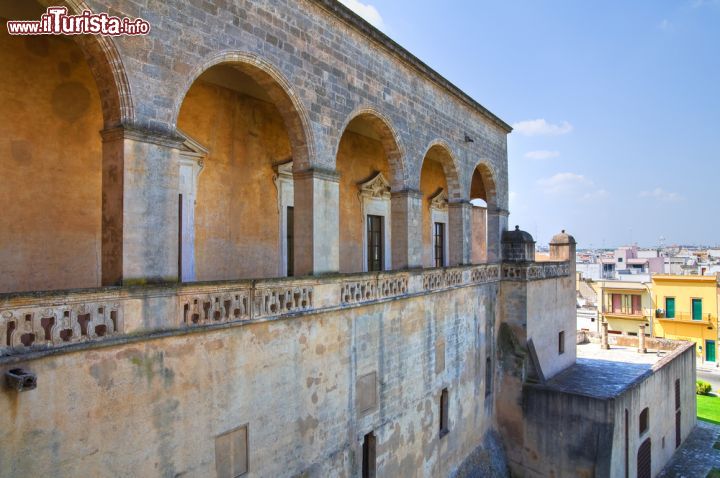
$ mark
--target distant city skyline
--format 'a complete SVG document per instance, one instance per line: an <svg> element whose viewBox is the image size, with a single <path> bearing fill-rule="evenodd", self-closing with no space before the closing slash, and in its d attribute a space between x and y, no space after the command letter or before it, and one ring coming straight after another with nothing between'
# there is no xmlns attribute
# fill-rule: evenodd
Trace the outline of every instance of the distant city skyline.
<svg viewBox="0 0 720 478"><path fill-rule="evenodd" d="M580 247L612 248L637 243L644 247L657 247L664 236L666 244L720 244L720 221L713 221L717 209L711 181L720 177L720 54L720 0L641 1L635 2L608 1L600 3L520 0L515 2L402 0L341 0L515 128L508 141L510 189L510 226L519 225L543 245L562 228L576 236Z"/></svg>

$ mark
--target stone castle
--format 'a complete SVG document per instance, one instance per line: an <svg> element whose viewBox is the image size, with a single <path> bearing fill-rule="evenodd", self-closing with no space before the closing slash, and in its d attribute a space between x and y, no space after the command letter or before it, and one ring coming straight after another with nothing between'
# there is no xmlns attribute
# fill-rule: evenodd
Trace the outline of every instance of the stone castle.
<svg viewBox="0 0 720 478"><path fill-rule="evenodd" d="M586 428L574 427L588 450L564 454L551 450L565 446L562 437L548 438L554 419L570 424L564 414L569 399L576 417L632 393L623 412L633 416L694 365L692 350L677 348L651 373L592 400L558 378L576 372L575 240L563 232L552 239L550 262L535 262L533 238L519 230L508 231L507 124L335 0L198 0L167 2L140 0L71 0L59 2L6 2L0 8L2 19L37 19L50 4L148 20L153 28L146 36L13 36L0 32L0 158L7 172L0 190L0 370L7 384L0 392L0 476L269 476L615 476L624 463L630 477L644 476L634 457L643 445L635 436L623 446L621 415L594 413ZM683 380L672 414L689 406L692 382ZM679 418L678 445L694 426L694 408ZM653 448L652 476L673 452L664 446Z"/></svg>

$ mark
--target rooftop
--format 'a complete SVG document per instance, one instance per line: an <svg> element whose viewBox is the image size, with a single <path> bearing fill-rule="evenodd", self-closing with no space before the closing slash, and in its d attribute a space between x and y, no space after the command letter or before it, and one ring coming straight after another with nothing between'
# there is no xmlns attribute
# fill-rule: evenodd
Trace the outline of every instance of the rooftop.
<svg viewBox="0 0 720 478"><path fill-rule="evenodd" d="M636 383L653 373L653 370L663 365L659 363L666 358L673 357L685 350L689 345L680 347L674 350L664 350L660 351L648 349L647 353L641 354L637 352L637 348L612 345L610 350L601 349L599 343L590 343L577 345L577 363L561 372L546 383L545 387L563 392L603 399L608 399L619 395Z"/></svg>

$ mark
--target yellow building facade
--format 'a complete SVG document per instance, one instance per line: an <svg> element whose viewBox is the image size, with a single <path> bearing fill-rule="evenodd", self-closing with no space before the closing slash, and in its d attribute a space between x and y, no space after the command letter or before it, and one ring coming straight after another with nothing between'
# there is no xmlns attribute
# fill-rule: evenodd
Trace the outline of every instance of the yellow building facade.
<svg viewBox="0 0 720 478"><path fill-rule="evenodd" d="M696 350L700 363L717 363L718 325L718 281L716 276L689 276L667 275L652 275L652 287L655 312L654 327L654 336L663 338L692 341L696 343Z"/></svg>
<svg viewBox="0 0 720 478"><path fill-rule="evenodd" d="M603 318L608 324L608 332L616 334L637 335L641 325L645 325L645 335L651 335L654 306L649 283L612 280L614 281L599 281L594 283L595 288L602 300L598 307Z"/></svg>

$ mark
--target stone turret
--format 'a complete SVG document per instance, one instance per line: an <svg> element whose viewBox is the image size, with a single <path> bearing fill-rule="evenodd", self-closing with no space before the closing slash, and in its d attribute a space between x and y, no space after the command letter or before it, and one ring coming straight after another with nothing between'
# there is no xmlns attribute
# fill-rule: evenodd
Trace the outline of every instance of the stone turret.
<svg viewBox="0 0 720 478"><path fill-rule="evenodd" d="M574 278L576 270L576 242L573 236L569 234L568 235L564 229L561 233L554 235L549 245L550 259L554 261L565 261L569 262L571 275Z"/></svg>
<svg viewBox="0 0 720 478"><path fill-rule="evenodd" d="M513 231L504 231L502 237L502 260L506 262L531 262L535 260L535 242L533 238L528 232L520 230L518 225Z"/></svg>

